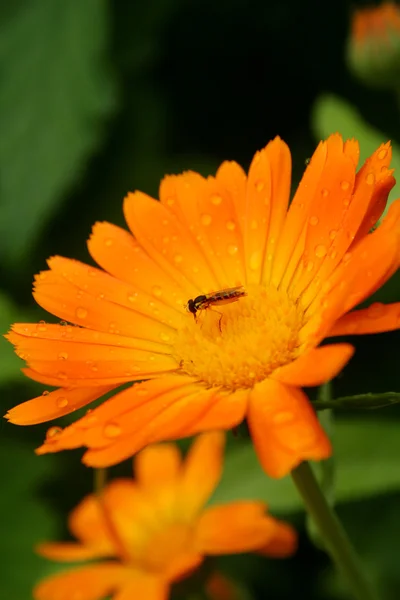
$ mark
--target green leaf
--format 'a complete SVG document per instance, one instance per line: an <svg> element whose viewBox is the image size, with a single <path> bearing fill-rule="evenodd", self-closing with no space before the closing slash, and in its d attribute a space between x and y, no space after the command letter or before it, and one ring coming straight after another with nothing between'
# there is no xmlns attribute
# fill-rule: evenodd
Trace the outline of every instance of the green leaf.
<svg viewBox="0 0 400 600"><path fill-rule="evenodd" d="M114 84L104 64L108 35L107 0L90 0L55 2L51 0L29 0L24 3L16 3L13 10L8 7L2 19L2 34L0 40L0 70L3 78L0 93L0 170L1 174L0 193L0 257L16 262L26 253L59 202L78 179L88 159L99 144L104 120L115 104Z"/></svg>
<svg viewBox="0 0 400 600"><path fill-rule="evenodd" d="M54 515L39 497L40 486L54 476L56 462L54 457L38 458L30 448L14 442L3 440L0 464L3 490L0 496L0 553L1 571L0 596L5 599L26 600L32 597L32 587L43 577L54 571L54 565L35 555L33 546L40 541L56 539L56 520Z"/></svg>
<svg viewBox="0 0 400 600"><path fill-rule="evenodd" d="M375 129L369 124L363 120L361 116L355 108L344 100L332 95L321 95L316 101L313 109L312 120L312 126L315 136L318 141L326 138L331 134L338 131L344 138L354 138L358 140L360 144L360 165L379 147L379 145L388 140L387 135ZM394 168L396 173L400 173L400 148L397 144L392 142L393 154L391 163L391 167ZM400 182L395 185L389 197L393 200L400 196ZM390 198L386 210L387 211L390 204Z"/></svg>
<svg viewBox="0 0 400 600"><path fill-rule="evenodd" d="M23 365L22 361L18 358L9 342L4 338L4 334L8 331L12 323L20 320L27 320L23 318L21 319L21 313L8 297L0 291L0 385L13 380L21 378L21 369Z"/></svg>
<svg viewBox="0 0 400 600"><path fill-rule="evenodd" d="M400 489L400 473L399 468L400 444L399 427L398 423L380 420L355 419L353 420L341 420L336 423L334 438L334 457L336 465L336 502L345 502ZM286 513L302 509L302 504L289 476L280 480L271 479L265 475L260 466L251 443L245 442L232 448L226 458L223 478L212 499L212 504L240 499L260 499L266 501L273 512Z"/></svg>

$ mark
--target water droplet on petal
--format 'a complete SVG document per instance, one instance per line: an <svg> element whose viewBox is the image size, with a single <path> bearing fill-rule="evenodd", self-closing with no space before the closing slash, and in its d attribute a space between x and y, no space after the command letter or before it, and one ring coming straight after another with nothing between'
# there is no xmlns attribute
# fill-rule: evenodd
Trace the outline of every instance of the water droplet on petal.
<svg viewBox="0 0 400 600"><path fill-rule="evenodd" d="M87 317L88 313L87 309L86 309L82 307L78 307L75 312L77 318L80 319L84 319Z"/></svg>
<svg viewBox="0 0 400 600"><path fill-rule="evenodd" d="M319 221L318 217L314 215L315 216L311 216L309 220L309 224L312 226L316 226L319 222Z"/></svg>
<svg viewBox="0 0 400 600"><path fill-rule="evenodd" d="M202 214L200 218L201 224L204 226L208 226L211 224L212 220L212 219L211 215L207 214Z"/></svg>
<svg viewBox="0 0 400 600"><path fill-rule="evenodd" d="M306 265L306 269L309 273L310 272L313 270L314 266L314 265L313 261L308 261Z"/></svg>
<svg viewBox="0 0 400 600"><path fill-rule="evenodd" d="M236 223L234 221L230 220L228 222L227 220L226 226L229 231L234 231L236 227Z"/></svg>
<svg viewBox="0 0 400 600"><path fill-rule="evenodd" d="M338 231L336 229L332 229L329 233L329 237L332 241L333 240L336 238Z"/></svg>
<svg viewBox="0 0 400 600"><path fill-rule="evenodd" d="M294 415L292 412L288 411L283 411L281 412L276 414L273 418L273 422L278 425L290 422L294 420Z"/></svg>
<svg viewBox="0 0 400 600"><path fill-rule="evenodd" d="M380 317L384 315L386 311L386 308L384 304L380 303L373 303L372 305L368 307L367 312L367 316L372 319L375 319Z"/></svg>
<svg viewBox="0 0 400 600"><path fill-rule="evenodd" d="M170 336L164 332L161 332L160 335L160 339L165 342L169 342L170 340Z"/></svg>
<svg viewBox="0 0 400 600"><path fill-rule="evenodd" d="M345 264L350 260L352 252L348 252L344 254L343 259L342 259Z"/></svg>
<svg viewBox="0 0 400 600"><path fill-rule="evenodd" d="M380 150L378 154L378 159L380 160L384 160L382 159L386 158L387 154L387 150L385 149L381 149L383 150Z"/></svg>
<svg viewBox="0 0 400 600"><path fill-rule="evenodd" d="M65 408L67 405L68 407L68 400L66 397L62 397L62 396L57 398L56 403L58 408Z"/></svg>
<svg viewBox="0 0 400 600"><path fill-rule="evenodd" d="M43 396L45 396L49 395L50 392L48 390L44 390L42 393Z"/></svg>
<svg viewBox="0 0 400 600"><path fill-rule="evenodd" d="M69 377L68 376L65 372L60 371L57 375L59 379L65 380Z"/></svg>
<svg viewBox="0 0 400 600"><path fill-rule="evenodd" d="M350 183L348 181L344 180L345 181L342 181L340 185L341 185L341 189L344 191L347 191L350 187Z"/></svg>
<svg viewBox="0 0 400 600"><path fill-rule="evenodd" d="M375 177L374 173L369 173L366 178L366 181L367 185L373 185L375 182Z"/></svg>
<svg viewBox="0 0 400 600"><path fill-rule="evenodd" d="M68 358L68 353L64 352L60 352L58 355L58 359L61 360L67 360Z"/></svg>
<svg viewBox="0 0 400 600"><path fill-rule="evenodd" d="M142 396L142 397L147 395L148 394L148 390L147 389L142 387L138 387L136 390L137 395Z"/></svg>
<svg viewBox="0 0 400 600"><path fill-rule="evenodd" d="M265 183L261 180L259 180L255 182L255 187L257 192L261 192L264 188L265 187Z"/></svg>
<svg viewBox="0 0 400 600"><path fill-rule="evenodd" d="M105 241L105 245L108 247L112 246L113 244L113 239L111 238L107 238Z"/></svg>
<svg viewBox="0 0 400 600"><path fill-rule="evenodd" d="M252 220L251 224L251 228L252 230L256 230L258 227L258 222L256 220Z"/></svg>
<svg viewBox="0 0 400 600"><path fill-rule="evenodd" d="M138 295L136 291L135 293L132 293L128 294L128 300L129 302L134 303L135 302Z"/></svg>
<svg viewBox="0 0 400 600"><path fill-rule="evenodd" d="M49 428L46 433L46 439L50 439L62 432L62 428L61 427L54 426L50 428Z"/></svg>
<svg viewBox="0 0 400 600"><path fill-rule="evenodd" d="M105 437L112 438L116 438L120 436L122 432L121 427L117 424L113 423L109 423L104 426L104 428L103 432Z"/></svg>
<svg viewBox="0 0 400 600"><path fill-rule="evenodd" d="M169 223L168 219L163 219L162 221L162 225L165 226L167 226Z"/></svg>
<svg viewBox="0 0 400 600"><path fill-rule="evenodd" d="M215 205L217 206L221 204L222 200L222 197L219 195L212 195L211 198L211 202Z"/></svg>
<svg viewBox="0 0 400 600"><path fill-rule="evenodd" d="M325 188L323 188L322 187L321 192L322 197L327 197L329 194L329 190Z"/></svg>
<svg viewBox="0 0 400 600"><path fill-rule="evenodd" d="M327 249L326 246L321 244L322 245L317 245L315 248L315 255L317 258L321 258L325 257L327 253Z"/></svg>
<svg viewBox="0 0 400 600"><path fill-rule="evenodd" d="M256 251L254 252L253 252L250 258L250 263L249 265L251 270L256 271L260 268L261 264L261 259L260 252Z"/></svg>
<svg viewBox="0 0 400 600"><path fill-rule="evenodd" d="M228 248L228 254L232 255L231 256L235 255L238 251L238 247L235 245L229 245Z"/></svg>
<svg viewBox="0 0 400 600"><path fill-rule="evenodd" d="M157 297L161 297L162 293L162 290L160 286L154 285L152 289L152 291L153 295Z"/></svg>
<svg viewBox="0 0 400 600"><path fill-rule="evenodd" d="M36 328L39 332L45 332L47 331L47 327L45 321L39 321L39 322Z"/></svg>
<svg viewBox="0 0 400 600"><path fill-rule="evenodd" d="M179 254L176 254L174 257L174 261L176 264L180 264L183 260L183 256Z"/></svg>

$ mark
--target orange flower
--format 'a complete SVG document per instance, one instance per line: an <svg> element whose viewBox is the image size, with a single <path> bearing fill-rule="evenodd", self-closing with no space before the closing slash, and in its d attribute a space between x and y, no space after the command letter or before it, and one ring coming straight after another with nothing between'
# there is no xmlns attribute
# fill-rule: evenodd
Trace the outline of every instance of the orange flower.
<svg viewBox="0 0 400 600"><path fill-rule="evenodd" d="M391 87L397 89L397 83L400 70L400 10L398 5L392 2L383 2L381 5L361 8L355 11L352 16L351 31L347 51L348 63L354 74L370 85L377 87Z"/></svg>
<svg viewBox="0 0 400 600"><path fill-rule="evenodd" d="M288 556L296 550L296 535L290 526L265 515L265 504L255 501L243 501L203 508L216 486L221 476L224 436L221 432L200 435L192 446L186 459L182 461L177 447L172 444L148 447L139 454L135 463L136 480L121 479L111 482L104 490L101 500L93 495L86 497L70 515L69 527L78 542L40 544L38 550L43 556L60 561L84 561L92 559L104 560L47 578L36 587L34 594L35 600L68 600L79 596L80 600L96 600L113 593L118 600L135 598L150 600L167 599L170 583L186 576L201 563L205 556L264 550L272 556Z"/></svg>
<svg viewBox="0 0 400 600"><path fill-rule="evenodd" d="M24 372L31 378L59 389L14 407L6 416L20 426L42 422L67 414L132 380L145 380L120 391L66 429L51 428L38 454L83 446L89 448L83 459L88 466L108 466L127 458L149 443L188 436L206 430L231 428L246 418L262 465L269 475L280 478L305 459L323 459L331 454L331 446L301 386L316 386L333 378L351 358L353 347L343 343L318 347L324 338L350 333L369 333L399 328L400 305L375 305L368 309L348 312L382 285L399 266L400 201L393 202L383 222L371 233L382 213L394 181L390 168L391 144L381 145L356 174L360 148L354 139L344 142L338 133L319 145L288 209L291 169L290 149L277 137L253 158L248 177L235 162L224 162L214 177L204 178L193 172L165 178L160 185L160 203L140 192L130 193L124 201L124 213L132 234L108 223L97 223L88 244L91 255L104 271L59 256L49 260L50 269L36 277L34 297L49 312L74 324L15 324L8 337L29 366ZM185 307L188 300L220 289L244 286L245 294L228 304L210 306L193 316Z"/></svg>

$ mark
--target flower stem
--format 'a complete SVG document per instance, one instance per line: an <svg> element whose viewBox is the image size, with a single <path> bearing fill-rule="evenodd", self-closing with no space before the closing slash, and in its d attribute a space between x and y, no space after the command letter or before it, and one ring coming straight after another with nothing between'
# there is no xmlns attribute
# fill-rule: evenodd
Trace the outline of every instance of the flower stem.
<svg viewBox="0 0 400 600"><path fill-rule="evenodd" d="M335 564L346 578L355 599L360 600L379 600L365 577L355 551L344 529L335 512L329 505L322 492L311 468L307 462L303 462L290 474L305 504L307 510L317 526L327 550Z"/></svg>

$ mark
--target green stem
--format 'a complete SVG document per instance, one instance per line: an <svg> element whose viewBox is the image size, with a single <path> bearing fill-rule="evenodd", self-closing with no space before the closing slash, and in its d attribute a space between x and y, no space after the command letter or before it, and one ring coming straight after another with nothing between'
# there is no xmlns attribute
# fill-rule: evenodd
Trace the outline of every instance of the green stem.
<svg viewBox="0 0 400 600"><path fill-rule="evenodd" d="M305 504L307 510L317 526L325 545L327 551L336 565L345 577L352 591L354 598L358 600L379 600L365 578L355 551L339 519L327 502L322 492L311 468L307 462L302 462L291 474L294 482Z"/></svg>

